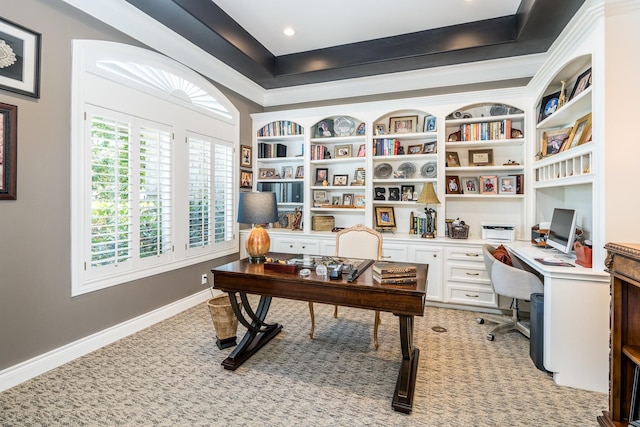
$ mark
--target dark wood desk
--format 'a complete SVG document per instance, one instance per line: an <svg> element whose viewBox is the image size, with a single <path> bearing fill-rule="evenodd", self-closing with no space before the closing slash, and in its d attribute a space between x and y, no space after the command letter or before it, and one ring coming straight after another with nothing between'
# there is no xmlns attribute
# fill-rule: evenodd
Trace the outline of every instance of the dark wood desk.
<svg viewBox="0 0 640 427"><path fill-rule="evenodd" d="M419 353L419 349L413 346L413 330L414 316L423 316L425 304L425 294L428 265L417 265L417 282L415 286L381 285L373 281L371 267L367 268L355 281L348 283L345 276L340 280L329 280L316 275L313 268L309 276L303 277L296 273L284 273L264 269L264 264L252 264L245 259L217 267L211 270L213 274L213 287L228 293L235 313L240 323L247 328L247 332L237 347L222 363L225 369L234 370L261 348L281 331L282 325L264 322L273 296L277 297L390 312L399 317L402 359L392 403L393 409L409 414L412 408ZM261 295L256 310L250 306L247 294ZM292 256L283 254L269 254L276 258L286 258ZM244 315L235 295L239 293Z"/></svg>

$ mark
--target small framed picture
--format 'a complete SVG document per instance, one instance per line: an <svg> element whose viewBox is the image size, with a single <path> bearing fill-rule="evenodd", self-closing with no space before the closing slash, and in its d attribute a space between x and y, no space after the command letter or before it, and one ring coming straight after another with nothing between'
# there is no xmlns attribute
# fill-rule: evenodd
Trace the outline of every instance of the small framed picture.
<svg viewBox="0 0 640 427"><path fill-rule="evenodd" d="M497 194L497 176L479 176L480 184L480 194Z"/></svg>
<svg viewBox="0 0 640 427"><path fill-rule="evenodd" d="M357 157L365 157L366 155L366 144L361 144L359 147L357 154Z"/></svg>
<svg viewBox="0 0 640 427"><path fill-rule="evenodd" d="M573 88L569 100L570 101L590 86L592 82L592 69L590 68L579 75Z"/></svg>
<svg viewBox="0 0 640 427"><path fill-rule="evenodd" d="M433 116L426 116L424 120L424 132L434 132L437 130L436 123L436 118Z"/></svg>
<svg viewBox="0 0 640 427"><path fill-rule="evenodd" d="M410 145L409 147L408 145L407 153L410 154L422 154L422 145Z"/></svg>
<svg viewBox="0 0 640 427"><path fill-rule="evenodd" d="M461 194L462 190L460 185L460 181L458 176L446 176L446 194Z"/></svg>
<svg viewBox="0 0 640 427"><path fill-rule="evenodd" d="M591 128L591 122L592 116L590 112L588 114L580 118L575 122L565 146L564 150L578 146L584 143L588 135Z"/></svg>
<svg viewBox="0 0 640 427"><path fill-rule="evenodd" d="M365 185L365 169L363 168L357 168L354 173L354 180L351 185Z"/></svg>
<svg viewBox="0 0 640 427"><path fill-rule="evenodd" d="M466 194L477 194L479 193L478 182L478 178L474 177L463 177L462 179L463 189L463 193Z"/></svg>
<svg viewBox="0 0 640 427"><path fill-rule="evenodd" d="M446 154L446 166L449 167L459 167L461 166L459 158L458 153L454 151L447 151Z"/></svg>
<svg viewBox="0 0 640 427"><path fill-rule="evenodd" d="M0 18L0 40L4 43L0 47L0 55L2 67L0 74L0 89L36 98L40 98L40 77L41 35L27 28L10 21Z"/></svg>
<svg viewBox="0 0 640 427"><path fill-rule="evenodd" d="M477 150L469 150L468 154L469 158L469 166L489 166L493 165L493 149L479 149Z"/></svg>
<svg viewBox="0 0 640 427"><path fill-rule="evenodd" d="M252 188L252 178L253 174L251 171L247 171L241 170L240 173L240 177L241 183L240 188Z"/></svg>
<svg viewBox="0 0 640 427"><path fill-rule="evenodd" d="M390 117L389 128L391 133L415 133L417 128L418 116L407 116L403 117Z"/></svg>
<svg viewBox="0 0 640 427"><path fill-rule="evenodd" d="M389 196L388 200L391 201L399 201L400 199L400 188L396 187L390 187L389 190Z"/></svg>
<svg viewBox="0 0 640 427"><path fill-rule="evenodd" d="M241 167L250 168L252 167L252 147L250 146L245 145L241 145L241 150L240 165Z"/></svg>
<svg viewBox="0 0 640 427"><path fill-rule="evenodd" d="M328 169L326 168L317 168L316 170L315 183L317 185L321 185L326 181L328 180Z"/></svg>
<svg viewBox="0 0 640 427"><path fill-rule="evenodd" d="M356 207L360 208L364 208L366 205L366 196L362 195L357 195L354 197L354 201L353 205Z"/></svg>
<svg viewBox="0 0 640 427"><path fill-rule="evenodd" d="M346 175L334 175L333 178L333 185L336 186L347 186L348 184L348 175L344 174Z"/></svg>
<svg viewBox="0 0 640 427"><path fill-rule="evenodd" d="M506 176L504 177L499 177L499 194L516 194L516 186L515 177L511 176Z"/></svg>
<svg viewBox="0 0 640 427"><path fill-rule="evenodd" d="M333 120L328 119L326 120L321 121L317 124L315 136L320 138L321 137L329 137L334 136L333 129Z"/></svg>
<svg viewBox="0 0 640 427"><path fill-rule="evenodd" d="M386 188L382 187L375 187L374 190L374 200L386 200Z"/></svg>
<svg viewBox="0 0 640 427"><path fill-rule="evenodd" d="M436 141L432 141L430 142L425 142L423 146L422 153L427 154L433 154L437 153L437 143Z"/></svg>
<svg viewBox="0 0 640 427"><path fill-rule="evenodd" d="M340 205L341 203L341 196L332 196L332 205Z"/></svg>
<svg viewBox="0 0 640 427"><path fill-rule="evenodd" d="M0 200L17 200L17 147L17 114L18 106L2 103L0 103Z"/></svg>
<svg viewBox="0 0 640 427"><path fill-rule="evenodd" d="M297 166L296 171L295 178L298 179L303 179L304 177L304 166L300 165L301 166Z"/></svg>
<svg viewBox="0 0 640 427"><path fill-rule="evenodd" d="M565 128L549 131L544 132L541 143L541 152L543 156L548 156L556 154L562 151L563 147L569 139L570 135L572 131L572 128Z"/></svg>
<svg viewBox="0 0 640 427"><path fill-rule="evenodd" d="M262 179L272 179L276 178L275 168L259 168L259 178Z"/></svg>
<svg viewBox="0 0 640 427"><path fill-rule="evenodd" d="M415 191L415 186L413 185L402 185L401 188L401 201L412 201L413 199L413 195Z"/></svg>
<svg viewBox="0 0 640 427"><path fill-rule="evenodd" d="M356 130L356 135L361 136L366 134L366 124L363 122L359 124Z"/></svg>
<svg viewBox="0 0 640 427"><path fill-rule="evenodd" d="M379 123L375 125L375 135L385 135L386 133L386 125L384 124Z"/></svg>
<svg viewBox="0 0 640 427"><path fill-rule="evenodd" d="M281 175L283 179L293 179L293 166L283 166L282 168Z"/></svg>
<svg viewBox="0 0 640 427"><path fill-rule="evenodd" d="M375 222L376 228L383 228L381 229L390 228L395 228L396 226L395 216L393 207L375 207Z"/></svg>
<svg viewBox="0 0 640 427"><path fill-rule="evenodd" d="M544 96L541 101L538 122L540 122L553 114L557 110L559 101L560 91Z"/></svg>
<svg viewBox="0 0 640 427"><path fill-rule="evenodd" d="M341 158L352 157L352 147L349 143L345 145L337 145L335 146L334 155L335 158Z"/></svg>
<svg viewBox="0 0 640 427"><path fill-rule="evenodd" d="M345 206L352 206L354 202L354 194L352 193L346 193L342 195L342 205Z"/></svg>
<svg viewBox="0 0 640 427"><path fill-rule="evenodd" d="M314 205L317 203L322 204L327 202L328 201L327 196L327 192L324 190L315 190L314 189L313 194Z"/></svg>

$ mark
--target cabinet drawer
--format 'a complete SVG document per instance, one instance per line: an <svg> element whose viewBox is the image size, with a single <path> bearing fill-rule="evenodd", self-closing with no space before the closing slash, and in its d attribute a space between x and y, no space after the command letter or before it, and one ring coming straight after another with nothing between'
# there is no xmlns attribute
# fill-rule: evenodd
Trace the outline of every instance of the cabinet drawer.
<svg viewBox="0 0 640 427"><path fill-rule="evenodd" d="M496 296L491 290L468 289L452 287L448 287L448 302L471 305L489 307L497 307Z"/></svg>
<svg viewBox="0 0 640 427"><path fill-rule="evenodd" d="M447 279L462 282L467 282L485 284L490 284L490 282L487 271L484 267L484 263L476 265L472 264L452 264L448 264L448 272Z"/></svg>
<svg viewBox="0 0 640 427"><path fill-rule="evenodd" d="M445 256L448 260L465 261L477 262L484 263L484 260L482 252L482 247L478 246L478 247L467 247L447 248Z"/></svg>

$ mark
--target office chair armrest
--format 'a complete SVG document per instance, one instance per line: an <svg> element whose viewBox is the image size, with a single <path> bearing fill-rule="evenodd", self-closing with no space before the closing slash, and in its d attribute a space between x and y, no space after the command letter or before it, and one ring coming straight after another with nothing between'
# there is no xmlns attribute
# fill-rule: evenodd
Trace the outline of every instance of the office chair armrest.
<svg viewBox="0 0 640 427"><path fill-rule="evenodd" d="M506 265L500 262L494 262L492 269L492 281L496 292L500 295L508 296L523 300L529 300L532 293L539 293L543 292L543 285L539 278L530 272Z"/></svg>

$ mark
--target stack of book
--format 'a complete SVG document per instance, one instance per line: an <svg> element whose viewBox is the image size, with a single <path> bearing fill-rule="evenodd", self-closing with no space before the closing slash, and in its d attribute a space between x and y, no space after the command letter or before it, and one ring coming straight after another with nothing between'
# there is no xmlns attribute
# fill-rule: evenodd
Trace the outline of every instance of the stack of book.
<svg viewBox="0 0 640 427"><path fill-rule="evenodd" d="M417 282L417 276L416 278L417 271L416 266L404 263L384 262L377 262L372 265L373 278L377 283L386 284L404 284L411 285Z"/></svg>

